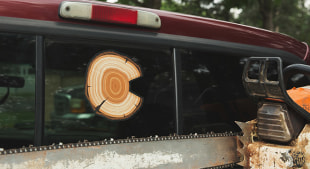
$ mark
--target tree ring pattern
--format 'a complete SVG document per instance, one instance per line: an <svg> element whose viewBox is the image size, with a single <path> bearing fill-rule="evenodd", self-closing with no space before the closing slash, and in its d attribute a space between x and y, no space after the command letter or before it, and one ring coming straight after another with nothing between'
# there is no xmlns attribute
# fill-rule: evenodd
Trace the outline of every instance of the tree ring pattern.
<svg viewBox="0 0 310 169"><path fill-rule="evenodd" d="M93 109L98 114L110 119L116 120L125 119L129 118L131 116L141 107L143 99L130 91L130 81L142 76L141 70L139 66L129 58L114 52L103 52L94 57L94 59L90 62L88 66L86 79L85 90L85 94Z"/></svg>

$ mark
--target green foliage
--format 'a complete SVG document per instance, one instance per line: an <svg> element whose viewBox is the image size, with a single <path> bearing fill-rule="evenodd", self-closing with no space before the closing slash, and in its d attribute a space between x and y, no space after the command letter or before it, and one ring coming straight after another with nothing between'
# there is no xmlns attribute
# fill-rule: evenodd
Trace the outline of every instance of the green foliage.
<svg viewBox="0 0 310 169"><path fill-rule="evenodd" d="M310 37L309 33L310 29L309 25L310 21L309 9L305 8L303 0L276 0L270 1L272 0L265 0L272 2L272 5L270 11L273 17L272 18L273 27L271 30L286 34L296 38L301 41L305 41L310 43ZM260 7L259 0L247 0L247 4L242 7L243 10L239 18L231 21L252 26L264 28L264 21L262 16Z"/></svg>
<svg viewBox="0 0 310 169"><path fill-rule="evenodd" d="M176 12L182 12L182 6L180 4L173 0L166 0L162 2L161 10L171 11Z"/></svg>
<svg viewBox="0 0 310 169"><path fill-rule="evenodd" d="M243 24L261 28L268 29L289 35L294 37L302 41L307 41L310 45L310 25L310 18L309 9L305 8L304 4L304 0L234 0L225 0L217 2L213 0L181 0L181 3L177 3L176 1L172 0L165 0L163 4L161 9L179 12L222 20ZM229 11L233 8L243 9L241 13L238 18L234 18L232 13Z"/></svg>
<svg viewBox="0 0 310 169"><path fill-rule="evenodd" d="M302 41L310 42L310 22L310 18L309 9L305 8L304 4L304 0L221 0L170 0L118 0L118 3L152 8L183 13L217 19L253 26L280 32L294 37ZM234 18L231 9L234 8L241 9L242 11L238 18Z"/></svg>

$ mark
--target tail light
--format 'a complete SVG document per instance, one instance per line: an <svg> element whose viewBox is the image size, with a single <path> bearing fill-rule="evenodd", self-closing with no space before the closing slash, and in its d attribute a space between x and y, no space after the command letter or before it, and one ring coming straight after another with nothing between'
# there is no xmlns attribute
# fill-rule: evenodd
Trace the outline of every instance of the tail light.
<svg viewBox="0 0 310 169"><path fill-rule="evenodd" d="M61 3L59 11L59 15L64 18L72 19L85 20L100 22L111 23L131 25L153 28L161 28L161 22L160 18L157 14L150 12L145 11L119 7L107 5L102 5L94 4L86 2L75 2L65 1Z"/></svg>

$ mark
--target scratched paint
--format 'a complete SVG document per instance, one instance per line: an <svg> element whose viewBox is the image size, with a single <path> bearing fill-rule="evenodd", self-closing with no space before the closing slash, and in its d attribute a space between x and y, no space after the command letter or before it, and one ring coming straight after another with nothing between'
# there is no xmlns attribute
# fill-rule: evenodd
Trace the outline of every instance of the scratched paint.
<svg viewBox="0 0 310 169"><path fill-rule="evenodd" d="M297 166L295 156L294 158L294 153L301 153L305 160L305 163L301 167L305 169L310 168L310 141L309 143L310 137L310 124L307 124L302 131L298 137L287 146L283 145L271 144L263 142L255 142L248 145L247 150L249 155L248 160L249 158L249 166L244 166L247 168L271 169L278 169L282 168L284 169L291 168Z"/></svg>
<svg viewBox="0 0 310 169"><path fill-rule="evenodd" d="M114 151L109 151L95 157L95 158L91 159L76 161L71 161L63 160L59 161L51 167L52 169L73 168L85 168L89 169L94 168L114 169L125 168L131 169L138 168L152 168L157 167L161 165L170 164L182 163L183 159L181 154L165 152L160 152L160 151L152 153L137 154L125 155L119 154Z"/></svg>
<svg viewBox="0 0 310 169"><path fill-rule="evenodd" d="M307 124L303 131L301 133L297 140L297 146L296 151L299 151L304 153L306 161L304 165L304 168L310 168L310 140L309 142L310 138L310 124Z"/></svg>
<svg viewBox="0 0 310 169"><path fill-rule="evenodd" d="M250 160L249 160L251 168L267 169L275 169L292 167L293 165L293 160L289 154L291 147L289 146L285 146L279 147L277 146L259 142L260 143L255 143L251 144L248 146L248 150L250 155Z"/></svg>
<svg viewBox="0 0 310 169"><path fill-rule="evenodd" d="M89 158L77 160L70 160L64 159L58 161L54 164L47 166L43 163L48 163L48 159L39 158L33 161L25 161L21 163L13 165L7 164L0 164L0 168L15 168L19 169L28 168L46 168L57 169L70 168L74 169L78 168L91 169L95 169L99 168L106 169L114 169L125 168L129 169L144 168L153 168L157 167L161 165L182 163L183 159L181 154L175 153L165 152L159 151L151 153L135 154L125 155L127 154L119 154L114 151L108 151L101 154L99 154L93 158L89 159Z"/></svg>

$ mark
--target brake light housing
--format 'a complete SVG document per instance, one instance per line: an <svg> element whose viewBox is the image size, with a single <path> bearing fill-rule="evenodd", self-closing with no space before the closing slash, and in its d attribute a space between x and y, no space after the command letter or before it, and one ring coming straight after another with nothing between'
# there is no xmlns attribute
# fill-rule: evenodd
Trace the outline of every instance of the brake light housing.
<svg viewBox="0 0 310 169"><path fill-rule="evenodd" d="M60 4L59 14L62 18L73 19L91 21L106 23L111 23L128 25L132 25L144 27L157 29L161 27L161 22L160 18L157 14L150 12L146 11L138 10L107 5L102 5L94 4L86 2L77 2L65 1Z"/></svg>

